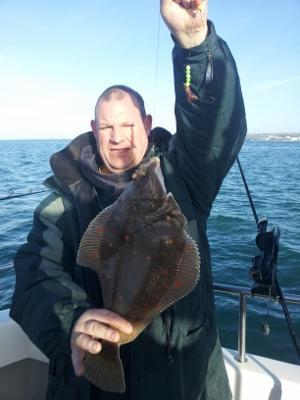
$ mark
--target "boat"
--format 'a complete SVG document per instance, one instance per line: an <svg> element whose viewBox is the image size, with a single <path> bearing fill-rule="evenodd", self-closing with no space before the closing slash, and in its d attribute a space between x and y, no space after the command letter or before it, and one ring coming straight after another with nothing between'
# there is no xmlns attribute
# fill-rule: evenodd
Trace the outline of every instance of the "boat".
<svg viewBox="0 0 300 400"><path fill-rule="evenodd" d="M240 312L239 317L238 346L237 350L223 348L224 359L234 400L295 400L299 398L300 388L300 366L292 363L282 362L277 360L246 353L246 341L247 297L254 296L248 288L215 284L213 289L219 293L225 293L239 297ZM40 400L45 399L47 383L48 360L29 339L19 326L9 316L9 309L0 311L0 341L1 345L0 362L0 400ZM300 296L294 296L285 295L286 301L300 305ZM268 301L270 300L262 295L257 297L264 298Z"/></svg>

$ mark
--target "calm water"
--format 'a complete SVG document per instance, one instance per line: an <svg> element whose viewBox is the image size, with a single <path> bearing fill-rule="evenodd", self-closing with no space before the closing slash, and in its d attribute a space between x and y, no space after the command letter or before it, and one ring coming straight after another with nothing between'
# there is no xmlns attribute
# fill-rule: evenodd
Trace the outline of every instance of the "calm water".
<svg viewBox="0 0 300 400"><path fill-rule="evenodd" d="M278 263L279 271L279 280L285 293L300 294L300 183L298 178L300 169L300 142L268 142L246 141L240 157L253 197L258 215L269 219L269 226L279 225L281 230L281 244ZM256 227L236 164L227 177L215 203L210 220L208 232L212 250L213 268L215 282L246 286L250 287L251 283L248 273L252 257L257 254L255 243ZM16 194L43 189L42 182L50 173L48 161L50 155L64 146L68 141L56 140L38 141L0 141L0 174L1 178L0 197L6 196L11 187ZM19 245L25 241L31 226L33 210L48 193L43 193L0 202L0 309L9 308L14 285L14 270L9 268L14 254ZM296 362L295 352L286 327L286 323L279 305L271 301L267 303L250 299L248 303L248 325L247 348L249 352L279 359L285 361ZM218 321L222 344L227 347L237 348L238 306L236 297L216 295L216 300ZM300 341L300 306L289 306L295 329ZM267 337L261 335L260 327L267 313L271 332Z"/></svg>

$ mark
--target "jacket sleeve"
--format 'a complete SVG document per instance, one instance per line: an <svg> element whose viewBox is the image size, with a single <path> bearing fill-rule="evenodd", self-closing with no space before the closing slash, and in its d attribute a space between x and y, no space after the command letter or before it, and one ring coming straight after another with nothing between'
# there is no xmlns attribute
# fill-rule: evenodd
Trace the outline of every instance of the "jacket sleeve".
<svg viewBox="0 0 300 400"><path fill-rule="evenodd" d="M33 227L28 237L27 243L20 248L15 257L14 262L16 274L16 285L11 308L10 315L18 323L40 350L50 358L57 354L70 354L70 334L73 323L84 311L93 306L85 291L72 280L72 271L75 260L74 250L68 237L71 227L68 222L68 212L65 208L65 202L58 195L52 194L44 200L35 212L34 217Z"/></svg>
<svg viewBox="0 0 300 400"><path fill-rule="evenodd" d="M213 24L209 21L209 34L204 42L200 45L191 49L180 48L176 43L173 52L174 73L176 98L175 109L177 128L171 146L174 150L179 171L188 189L197 211L203 212L208 215L223 179L235 160L244 140L246 132L246 121L243 101L238 74L234 60L226 43L216 35ZM191 65L191 89L198 96L198 100L188 103L184 87L186 65ZM208 53L211 54L213 66L213 79L206 84L206 78L208 63Z"/></svg>

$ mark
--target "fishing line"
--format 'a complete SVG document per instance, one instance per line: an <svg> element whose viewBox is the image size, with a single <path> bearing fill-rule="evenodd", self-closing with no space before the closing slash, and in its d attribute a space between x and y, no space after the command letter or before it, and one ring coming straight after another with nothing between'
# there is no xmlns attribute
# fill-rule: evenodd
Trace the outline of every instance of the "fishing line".
<svg viewBox="0 0 300 400"><path fill-rule="evenodd" d="M190 104L197 100L200 102L210 104L215 102L215 96L209 96L205 98L198 97L193 91L191 87L192 73L192 68L190 64L186 64L185 67L185 76L184 87L186 95L187 100ZM192 47L192 34L194 31L193 29L197 27L197 17L199 14L200 18L198 20L200 20L201 26L204 30L206 24L208 23L203 19L202 11L203 3L207 0L195 0L193 5L191 1L190 6L190 10L188 9L186 11L192 15L194 19L189 30L190 40L190 46L188 55L190 59L191 54L190 50ZM207 86L210 82L211 83L214 77L213 59L208 44L206 37L203 38L204 42L206 45L207 65L204 80L203 86ZM206 36L208 32L208 26L207 31Z"/></svg>
<svg viewBox="0 0 300 400"><path fill-rule="evenodd" d="M156 50L156 58L155 75L154 92L153 111L153 126L155 126L156 116L156 104L158 96L158 77L159 59L160 39L161 22L160 7L158 7L158 20L157 27L158 25L157 31Z"/></svg>

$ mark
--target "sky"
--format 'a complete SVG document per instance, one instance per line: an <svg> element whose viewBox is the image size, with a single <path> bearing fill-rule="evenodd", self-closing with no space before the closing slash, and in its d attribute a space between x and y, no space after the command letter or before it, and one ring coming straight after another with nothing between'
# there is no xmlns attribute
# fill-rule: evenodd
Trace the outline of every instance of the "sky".
<svg viewBox="0 0 300 400"><path fill-rule="evenodd" d="M71 138L89 130L95 103L100 93L110 85L120 83L132 86L143 95L147 110L154 118L154 123L175 132L174 112L173 77L171 58L172 43L169 32L159 15L159 0L51 0L0 0L0 139L16 139ZM218 34L228 43L237 63L246 109L249 133L300 133L300 0L209 0L209 18L214 22Z"/></svg>

